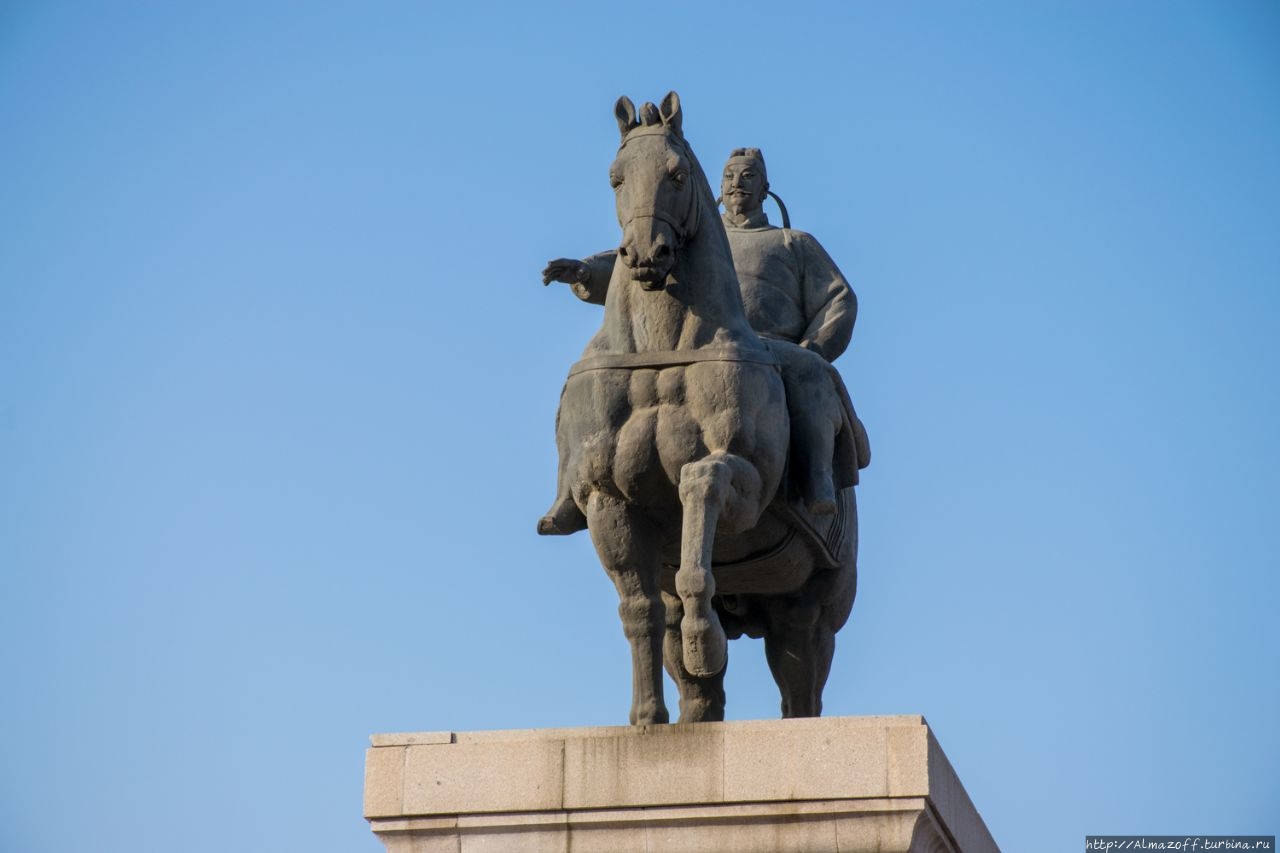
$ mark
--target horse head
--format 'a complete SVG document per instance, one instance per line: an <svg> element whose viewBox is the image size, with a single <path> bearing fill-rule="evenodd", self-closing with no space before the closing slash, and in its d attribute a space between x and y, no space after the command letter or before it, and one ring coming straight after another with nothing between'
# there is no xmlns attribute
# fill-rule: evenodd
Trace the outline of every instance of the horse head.
<svg viewBox="0 0 1280 853"><path fill-rule="evenodd" d="M643 289L653 291L665 289L683 244L699 229L702 209L710 197L705 176L682 134L682 113L677 93L669 92L658 107L646 101L638 113L629 97L620 96L614 108L621 135L621 147L610 169L610 181L615 191L617 214L623 233L618 252L620 260Z"/></svg>

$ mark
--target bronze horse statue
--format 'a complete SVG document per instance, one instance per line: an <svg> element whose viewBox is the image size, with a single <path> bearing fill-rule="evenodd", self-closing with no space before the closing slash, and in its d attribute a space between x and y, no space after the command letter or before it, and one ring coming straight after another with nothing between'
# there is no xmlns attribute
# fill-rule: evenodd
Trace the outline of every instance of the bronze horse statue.
<svg viewBox="0 0 1280 853"><path fill-rule="evenodd" d="M835 515L810 516L800 501L791 500L787 475L790 434L787 401L774 348L790 344L762 340L747 323L727 237L708 180L683 134L679 97L672 91L657 106L646 102L638 112L625 95L614 107L622 143L610 170L622 238L605 303L604 323L566 379L557 420L557 441L572 499L585 515L595 548L620 597L619 613L633 656L632 724L667 723L660 660L680 689L680 722L724 719L727 638L763 636L769 666L782 694L783 717L818 716L834 650L834 635L848 618L856 588L857 525L853 486L840 489Z"/></svg>

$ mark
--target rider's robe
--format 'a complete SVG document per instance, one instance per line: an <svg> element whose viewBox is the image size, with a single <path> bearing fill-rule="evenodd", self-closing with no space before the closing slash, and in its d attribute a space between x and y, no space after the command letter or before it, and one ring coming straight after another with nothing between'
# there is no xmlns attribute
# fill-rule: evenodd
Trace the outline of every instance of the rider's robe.
<svg viewBox="0 0 1280 853"><path fill-rule="evenodd" d="M853 290L834 262L814 237L805 232L771 226L762 211L742 226L725 225L749 323L762 335L783 339L813 350L831 363L844 352L850 341L857 314L857 301Z"/></svg>

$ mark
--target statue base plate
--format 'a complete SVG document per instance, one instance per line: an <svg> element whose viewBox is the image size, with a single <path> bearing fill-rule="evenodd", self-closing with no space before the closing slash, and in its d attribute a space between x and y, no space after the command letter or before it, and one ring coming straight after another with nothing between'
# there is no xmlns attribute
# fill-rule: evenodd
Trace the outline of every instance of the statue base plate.
<svg viewBox="0 0 1280 853"><path fill-rule="evenodd" d="M998 853L998 848L922 716L885 716L754 721L654 726L374 735L366 757L365 816L390 853L457 853L667 851L755 853L897 851L940 853Z"/></svg>

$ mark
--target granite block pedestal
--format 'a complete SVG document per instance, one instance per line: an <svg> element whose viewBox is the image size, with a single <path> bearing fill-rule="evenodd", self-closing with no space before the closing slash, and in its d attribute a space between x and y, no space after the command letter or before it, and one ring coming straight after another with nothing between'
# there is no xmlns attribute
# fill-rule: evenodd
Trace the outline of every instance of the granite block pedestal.
<svg viewBox="0 0 1280 853"><path fill-rule="evenodd" d="M998 853L997 847L922 716L894 716L779 720L636 727L375 735L366 759L365 816L390 853L544 853L678 852L723 853L893 853Z"/></svg>

